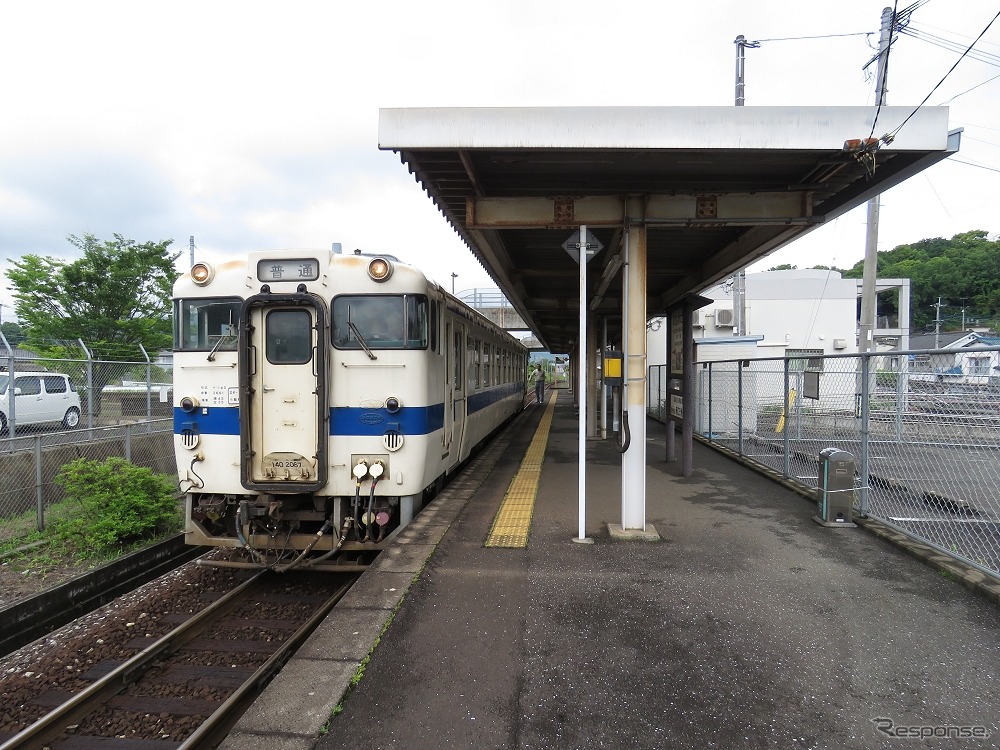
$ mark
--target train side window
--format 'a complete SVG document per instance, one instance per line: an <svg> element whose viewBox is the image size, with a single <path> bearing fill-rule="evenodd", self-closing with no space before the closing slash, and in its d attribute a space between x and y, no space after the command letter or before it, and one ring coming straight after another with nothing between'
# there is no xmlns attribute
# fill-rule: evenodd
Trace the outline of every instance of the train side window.
<svg viewBox="0 0 1000 750"><path fill-rule="evenodd" d="M454 359L454 363L453 384L456 391L461 391L463 388L462 364L464 360L464 348L462 345L462 331L456 330L453 337Z"/></svg>
<svg viewBox="0 0 1000 750"><path fill-rule="evenodd" d="M480 339L476 339L474 348L475 376L475 387L477 390L481 388L483 383L482 376L482 343Z"/></svg>
<svg viewBox="0 0 1000 750"><path fill-rule="evenodd" d="M429 341L428 332L429 328L428 317L428 302L426 297L420 296L407 295L405 298L406 302L406 339L405 344L406 348L427 348Z"/></svg>
<svg viewBox="0 0 1000 750"><path fill-rule="evenodd" d="M313 328L311 316L308 310L296 309L294 310L273 310L268 313L266 320L265 349L268 362L275 364L305 364L312 359L312 334Z"/></svg>
<svg viewBox="0 0 1000 750"><path fill-rule="evenodd" d="M488 342L484 342L482 351L483 371L483 386L488 388L491 384L492 361L491 354L491 346Z"/></svg>
<svg viewBox="0 0 1000 750"><path fill-rule="evenodd" d="M431 300L430 305L430 326L429 347L431 351L438 353L438 328L439 324L438 317L438 304L437 300Z"/></svg>
<svg viewBox="0 0 1000 750"><path fill-rule="evenodd" d="M242 298L207 298L203 299L182 299L174 301L174 351L203 351L215 349L219 351L236 351L238 341L237 332L242 302Z"/></svg>

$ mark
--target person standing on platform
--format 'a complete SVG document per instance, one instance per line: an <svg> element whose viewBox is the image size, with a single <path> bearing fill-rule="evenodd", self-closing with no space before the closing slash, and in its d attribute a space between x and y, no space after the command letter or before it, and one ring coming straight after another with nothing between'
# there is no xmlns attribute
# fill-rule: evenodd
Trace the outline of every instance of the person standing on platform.
<svg viewBox="0 0 1000 750"><path fill-rule="evenodd" d="M540 403L544 401L544 395L545 375L540 365L537 365L533 374L534 376L536 403Z"/></svg>

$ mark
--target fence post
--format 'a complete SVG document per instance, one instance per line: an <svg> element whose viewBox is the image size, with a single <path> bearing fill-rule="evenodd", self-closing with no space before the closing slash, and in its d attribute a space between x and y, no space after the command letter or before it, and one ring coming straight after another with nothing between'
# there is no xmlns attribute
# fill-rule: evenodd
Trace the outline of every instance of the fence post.
<svg viewBox="0 0 1000 750"><path fill-rule="evenodd" d="M125 423L125 458L128 462L132 462L132 423Z"/></svg>
<svg viewBox="0 0 1000 750"><path fill-rule="evenodd" d="M708 366L708 412L707 429L709 442L714 442L713 424L713 363L709 361Z"/></svg>
<svg viewBox="0 0 1000 750"><path fill-rule="evenodd" d="M146 404L147 412L146 417L148 422L152 419L151 408L151 361L147 352L140 342L138 345L146 361Z"/></svg>
<svg viewBox="0 0 1000 750"><path fill-rule="evenodd" d="M789 479L791 472L791 464L789 434L789 426L791 418L789 405L790 385L790 361L787 354L783 361L784 393L781 413L784 417L782 436L783 440L783 476Z"/></svg>
<svg viewBox="0 0 1000 750"><path fill-rule="evenodd" d="M870 423L870 357L869 353L861 353L862 360L861 365L862 380L861 397L861 426L860 435L861 439L860 474L861 481L860 492L860 517L867 517L869 509L869 457Z"/></svg>
<svg viewBox="0 0 1000 750"><path fill-rule="evenodd" d="M900 364L896 379L896 437L897 445L902 443L903 437L903 422L905 407L905 398L904 394L908 387L908 369L906 366L906 354L900 358Z"/></svg>
<svg viewBox="0 0 1000 750"><path fill-rule="evenodd" d="M82 340L78 339L79 344L85 353L87 358L86 375L86 387L88 396L87 403L87 425L90 432L88 439L93 439L94 417L94 399L93 376L93 356Z"/></svg>
<svg viewBox="0 0 1000 750"><path fill-rule="evenodd" d="M8 399L8 440L13 443L15 432L14 426L15 406L16 398L13 397L13 392L15 373L15 365L14 352L1 330L0 336L7 351L8 359L8 389L11 395Z"/></svg>
<svg viewBox="0 0 1000 750"><path fill-rule="evenodd" d="M43 487L42 482L42 463L41 440L41 436L35 436L33 440L34 452L36 507L36 523L38 531L43 531L45 527Z"/></svg>
<svg viewBox="0 0 1000 750"><path fill-rule="evenodd" d="M743 391L742 360L737 360L736 364L738 379L738 452L740 456L744 456L743 429Z"/></svg>

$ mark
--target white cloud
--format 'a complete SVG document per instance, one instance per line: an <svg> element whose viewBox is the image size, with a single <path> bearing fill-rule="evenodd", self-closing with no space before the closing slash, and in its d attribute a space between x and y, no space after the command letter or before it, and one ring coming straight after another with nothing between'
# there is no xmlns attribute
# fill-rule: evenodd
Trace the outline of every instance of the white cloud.
<svg viewBox="0 0 1000 750"><path fill-rule="evenodd" d="M184 252L190 234L205 254L234 254L252 248L284 246L374 248L412 259L448 287L455 272L457 289L489 283L488 277L394 155L377 150L378 108L406 106L730 105L734 99L735 36L765 42L746 52L747 105L869 105L875 86L860 68L873 55L884 0L856 0L850 4L768 0L681 4L638 0L477 3L462 1L343 3L295 0L284 3L183 0L158 6L121 0L10 4L0 27L0 66L15 73L0 77L5 114L0 127L0 259L31 252L67 254L66 235L90 232L102 238L117 233L142 241L172 237ZM1000 173L946 161L884 195L879 248L975 229L998 232L993 201ZM994 127L999 82L985 83L996 69L965 59L929 103L951 100L951 120L966 127L960 158L1000 169L1000 132ZM912 38L900 37L890 59L888 102L918 105L958 56ZM763 262L849 266L864 256L864 209L851 212ZM940 36L975 38L997 11L987 0L967 0L958 15L950 4L930 3L914 13L914 22ZM995 53L998 27L979 44Z"/></svg>

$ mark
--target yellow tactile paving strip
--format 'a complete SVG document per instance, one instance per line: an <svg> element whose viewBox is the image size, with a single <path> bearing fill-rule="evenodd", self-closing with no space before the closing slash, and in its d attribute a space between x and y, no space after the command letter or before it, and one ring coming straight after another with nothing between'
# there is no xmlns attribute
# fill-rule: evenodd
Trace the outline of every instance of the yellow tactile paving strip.
<svg viewBox="0 0 1000 750"><path fill-rule="evenodd" d="M485 547L526 548L540 478L541 468L550 431L558 392L552 390L543 415L519 468L518 472L512 480L485 543Z"/></svg>

